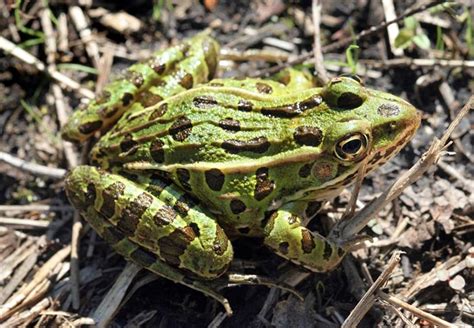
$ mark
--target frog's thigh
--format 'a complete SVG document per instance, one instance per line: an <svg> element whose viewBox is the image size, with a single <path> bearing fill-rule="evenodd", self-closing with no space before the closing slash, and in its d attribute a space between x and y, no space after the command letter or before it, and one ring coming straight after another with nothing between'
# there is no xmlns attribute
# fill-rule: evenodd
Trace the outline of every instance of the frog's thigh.
<svg viewBox="0 0 474 328"><path fill-rule="evenodd" d="M265 227L265 238L264 243L279 255L303 266L313 271L324 272L332 269L340 262L345 253L345 251L329 241L321 235L312 231L301 225L302 219L296 214L295 208L301 207L299 202L288 205L272 214L268 222Z"/></svg>
<svg viewBox="0 0 474 328"><path fill-rule="evenodd" d="M162 191L167 197L156 197L156 192L149 192L145 188L119 175L109 173L93 167L81 166L74 169L66 178L66 188L69 199L100 235L109 242L122 255L159 274L166 276L163 272L156 272L160 262L165 262L171 266L190 271L201 278L214 278L225 272L233 256L232 246L220 226L197 206L188 206L176 191L167 192L169 186ZM187 215L182 210L186 205L188 210ZM157 261L150 261L151 257ZM177 278L167 277L173 280Z"/></svg>

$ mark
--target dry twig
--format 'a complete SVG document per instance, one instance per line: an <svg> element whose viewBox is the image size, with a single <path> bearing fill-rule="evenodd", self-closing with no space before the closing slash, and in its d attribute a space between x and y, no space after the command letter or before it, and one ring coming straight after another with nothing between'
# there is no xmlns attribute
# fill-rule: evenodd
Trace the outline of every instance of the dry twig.
<svg viewBox="0 0 474 328"><path fill-rule="evenodd" d="M408 11L393 20L389 21L362 31L355 36L348 37L323 47L322 48L322 53L334 51L349 44L366 38L382 31L388 26L398 22L408 17L438 5L446 1L447 0L435 0ZM268 69L257 72L252 77L265 76L269 76L285 68L300 64L311 58L314 55L313 52L309 52L281 65L277 65Z"/></svg>
<svg viewBox="0 0 474 328"><path fill-rule="evenodd" d="M314 62L315 68L317 75L317 77L320 81L322 85L326 84L329 80L328 75L323 63L323 54L321 49L320 34L321 36L320 27L321 13L322 5L320 0L312 0L312 13L314 29L314 44L313 48L314 56Z"/></svg>
<svg viewBox="0 0 474 328"><path fill-rule="evenodd" d="M66 170L62 169L49 167L33 163L31 163L13 156L9 154L4 152L0 152L0 162L5 162L5 163L22 170L36 175L41 175L46 176L51 178L60 179L64 178L65 174L66 174Z"/></svg>

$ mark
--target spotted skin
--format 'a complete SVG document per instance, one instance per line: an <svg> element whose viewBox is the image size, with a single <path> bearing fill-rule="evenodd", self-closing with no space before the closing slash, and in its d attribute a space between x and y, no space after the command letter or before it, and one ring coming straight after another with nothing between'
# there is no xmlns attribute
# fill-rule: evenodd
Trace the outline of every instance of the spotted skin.
<svg viewBox="0 0 474 328"><path fill-rule="evenodd" d="M323 202L339 194L342 189L355 181L359 167L366 160L370 172L398 153L414 134L419 123L419 117L414 107L393 95L365 88L359 81L344 77L334 78L324 87L314 87L308 73L287 69L269 80L255 79L211 79L217 69L219 45L211 38L202 34L171 48L166 49L148 61L134 65L129 69L124 78L109 85L101 96L82 111L77 111L63 132L68 140L86 140L99 130L104 133L91 150L91 162L99 167L81 166L73 170L66 180L67 194L72 203L101 235L120 254L160 275L200 290L224 303L223 299L200 280L214 279L225 272L233 257L232 246L227 236L259 237L277 254L313 271L322 272L334 269L348 249L337 247L334 241L307 229L303 223L317 214Z"/></svg>
<svg viewBox="0 0 474 328"><path fill-rule="evenodd" d="M138 181L133 182L119 175L103 171L94 167L86 166L78 166L66 177L66 188L69 198L75 207L81 209L81 214L88 219L101 236L110 235L109 239L120 239L116 236L123 236L139 247L151 252L158 260L190 271L197 276L207 279L214 278L225 272L233 256L232 246L223 231L215 220L203 209L197 205L192 205L183 210L183 205L178 205L183 193L173 185L166 186L158 193L149 192L149 187L154 184L152 177L142 176ZM198 236L190 225L195 225L201 232ZM102 225L108 225L109 232L104 233ZM199 257L199 261L191 260L195 257Z"/></svg>
<svg viewBox="0 0 474 328"><path fill-rule="evenodd" d="M126 111L137 110L154 105L165 98L191 88L195 85L207 81L207 74L213 74L216 68L216 62L200 62L195 59L210 56L216 57L219 51L219 45L212 39L203 33L177 46L165 49L154 54L151 59L146 62L133 65L124 73L124 77L114 81L107 86L101 96L91 102L88 107L81 111L77 111L64 128L62 134L63 138L76 142L81 142L91 137L95 132L100 130L104 131L112 126ZM197 69L203 74L194 74Z"/></svg>

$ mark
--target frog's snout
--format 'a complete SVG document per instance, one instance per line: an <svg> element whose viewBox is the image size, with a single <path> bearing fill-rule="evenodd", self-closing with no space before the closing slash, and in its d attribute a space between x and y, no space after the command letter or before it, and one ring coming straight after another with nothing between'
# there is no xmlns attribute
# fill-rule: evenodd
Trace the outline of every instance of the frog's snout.
<svg viewBox="0 0 474 328"><path fill-rule="evenodd" d="M374 143L369 162L369 169L372 169L384 163L394 156L411 140L420 124L421 118L420 112L412 105L400 98L395 100L387 101L378 106L376 115L379 117L375 120L379 123L374 126L372 131Z"/></svg>
<svg viewBox="0 0 474 328"><path fill-rule="evenodd" d="M385 124L389 126L394 131L388 131L388 135L393 135L394 139L402 138L406 139L405 143L413 136L420 124L421 120L421 113L411 104L401 99L396 102L388 102L381 105L377 108L377 114L382 121L386 121Z"/></svg>

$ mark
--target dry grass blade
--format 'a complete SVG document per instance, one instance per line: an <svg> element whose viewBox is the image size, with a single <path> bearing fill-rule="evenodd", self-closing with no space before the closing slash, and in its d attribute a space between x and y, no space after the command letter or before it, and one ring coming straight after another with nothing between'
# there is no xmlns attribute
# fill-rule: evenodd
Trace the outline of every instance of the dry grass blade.
<svg viewBox="0 0 474 328"><path fill-rule="evenodd" d="M0 309L0 322L10 317L14 313L22 306L22 302L28 298L32 292L40 286L43 282L47 282L53 268L55 268L58 264L63 262L66 257L70 254L70 246L66 246L50 258L36 273L31 281L23 288L19 292L11 297L9 301L3 305Z"/></svg>
<svg viewBox="0 0 474 328"><path fill-rule="evenodd" d="M37 69L50 75L50 77L54 79L64 85L74 90L77 90L83 97L90 98L94 98L94 93L91 91L81 87L77 82L64 75L57 71L48 69L44 63L24 50L18 47L13 43L6 39L0 36L0 49L3 49L5 52L14 56L28 64L35 66Z"/></svg>
<svg viewBox="0 0 474 328"><path fill-rule="evenodd" d="M117 279L112 287L106 295L102 300L99 306L97 307L92 316L98 328L99 327L107 327L109 323L113 318L115 314L120 307L123 299L129 286L132 282L134 278L142 268L133 263L128 262L124 269Z"/></svg>
<svg viewBox="0 0 474 328"><path fill-rule="evenodd" d="M323 62L323 55L321 47L320 35L321 35L320 29L321 17L321 12L322 6L321 1L317 0L313 0L312 5L312 13L314 29L314 44L313 48L314 56L314 62L315 68L317 75L317 77L324 86L329 80L329 78Z"/></svg>
<svg viewBox="0 0 474 328"><path fill-rule="evenodd" d="M399 262L401 253L400 251L396 251L392 256L386 268L362 298L346 319L341 327L344 328L355 327L362 319L376 301L376 291L382 287L386 282L389 278L391 273Z"/></svg>
<svg viewBox="0 0 474 328"><path fill-rule="evenodd" d="M9 154L4 152L0 152L0 162L3 162L20 169L33 174L47 176L53 178L60 179L64 178L65 174L66 174L66 170L62 169L49 167L32 163L26 161L13 156Z"/></svg>

